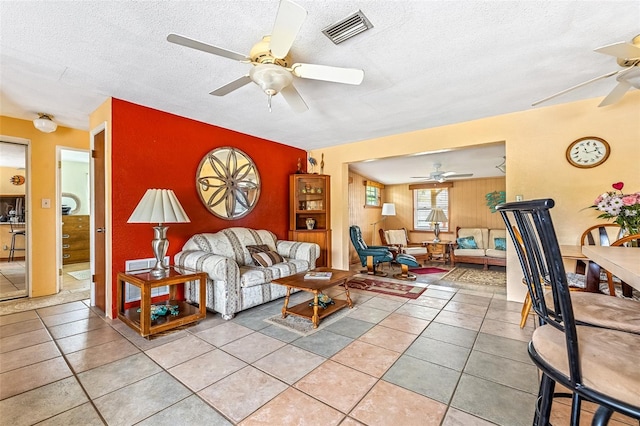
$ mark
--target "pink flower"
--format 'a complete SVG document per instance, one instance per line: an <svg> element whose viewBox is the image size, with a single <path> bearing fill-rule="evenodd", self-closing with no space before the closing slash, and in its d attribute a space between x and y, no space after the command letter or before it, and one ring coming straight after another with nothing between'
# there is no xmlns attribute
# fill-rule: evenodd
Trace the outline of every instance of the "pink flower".
<svg viewBox="0 0 640 426"><path fill-rule="evenodd" d="M630 195L624 196L622 198L622 203L626 206L631 206L637 203L638 202L637 198L634 193L634 195Z"/></svg>

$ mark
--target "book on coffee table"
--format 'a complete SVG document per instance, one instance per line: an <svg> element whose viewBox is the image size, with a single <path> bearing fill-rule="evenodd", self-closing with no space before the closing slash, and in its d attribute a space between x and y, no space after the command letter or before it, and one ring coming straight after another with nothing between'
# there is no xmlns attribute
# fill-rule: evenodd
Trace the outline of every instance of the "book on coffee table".
<svg viewBox="0 0 640 426"><path fill-rule="evenodd" d="M305 274L304 279L316 279L321 280L323 279L327 280L331 278L332 274L332 272L311 271L310 271Z"/></svg>

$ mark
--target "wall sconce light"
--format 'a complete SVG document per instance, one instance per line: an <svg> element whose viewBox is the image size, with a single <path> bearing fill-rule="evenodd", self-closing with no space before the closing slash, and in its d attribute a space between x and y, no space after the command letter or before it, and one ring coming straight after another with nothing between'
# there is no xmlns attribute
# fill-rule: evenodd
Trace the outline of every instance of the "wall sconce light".
<svg viewBox="0 0 640 426"><path fill-rule="evenodd" d="M49 133L53 132L57 129L57 125L52 119L53 116L43 113L38 113L40 117L33 121L35 128L45 133Z"/></svg>
<svg viewBox="0 0 640 426"><path fill-rule="evenodd" d="M496 166L496 168L500 170L502 173L506 173L506 157L503 156L503 162L501 164Z"/></svg>

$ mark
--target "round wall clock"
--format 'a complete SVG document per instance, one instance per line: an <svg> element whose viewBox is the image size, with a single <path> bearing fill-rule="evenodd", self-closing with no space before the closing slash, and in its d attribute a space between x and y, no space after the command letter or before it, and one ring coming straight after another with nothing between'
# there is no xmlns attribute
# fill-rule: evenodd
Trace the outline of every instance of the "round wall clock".
<svg viewBox="0 0 640 426"><path fill-rule="evenodd" d="M566 160L572 165L579 168L590 168L595 167L605 162L608 158L610 154L610 146L605 140L597 137L590 136L578 139L570 144L566 151Z"/></svg>

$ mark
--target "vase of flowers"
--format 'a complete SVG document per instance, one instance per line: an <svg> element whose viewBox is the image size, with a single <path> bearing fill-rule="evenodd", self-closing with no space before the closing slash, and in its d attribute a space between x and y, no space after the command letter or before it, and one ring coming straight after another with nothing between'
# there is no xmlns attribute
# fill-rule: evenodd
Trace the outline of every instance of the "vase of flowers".
<svg viewBox="0 0 640 426"><path fill-rule="evenodd" d="M620 225L624 232L624 235L640 234L640 192L625 195L622 191L624 185L623 181L612 184L614 191L608 191L597 197L592 208L602 212L597 218L612 219L616 223Z"/></svg>

